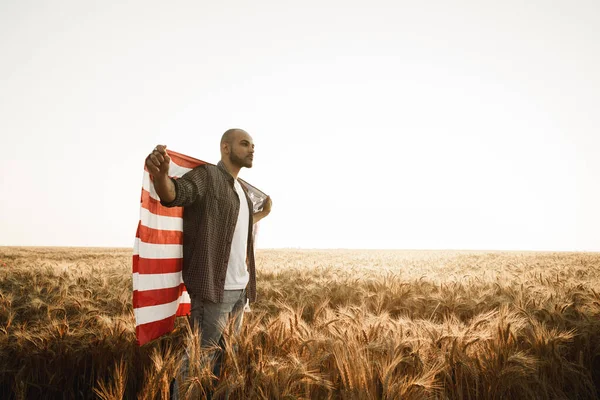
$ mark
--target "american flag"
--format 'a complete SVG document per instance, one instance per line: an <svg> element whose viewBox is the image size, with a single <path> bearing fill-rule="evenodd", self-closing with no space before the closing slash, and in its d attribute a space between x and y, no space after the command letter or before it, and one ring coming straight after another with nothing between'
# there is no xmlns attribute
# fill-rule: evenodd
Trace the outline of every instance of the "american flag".
<svg viewBox="0 0 600 400"><path fill-rule="evenodd" d="M183 207L166 208L162 206L153 185L148 171L145 166L142 188L140 208L140 216L135 239L133 257L133 305L136 324L137 344L142 345L173 330L176 317L188 315L190 311L190 299L182 279L183 253ZM195 167L206 163L206 162L168 150L171 161L168 176L179 178ZM254 205L254 212L260 211L267 196L262 192L240 179Z"/></svg>

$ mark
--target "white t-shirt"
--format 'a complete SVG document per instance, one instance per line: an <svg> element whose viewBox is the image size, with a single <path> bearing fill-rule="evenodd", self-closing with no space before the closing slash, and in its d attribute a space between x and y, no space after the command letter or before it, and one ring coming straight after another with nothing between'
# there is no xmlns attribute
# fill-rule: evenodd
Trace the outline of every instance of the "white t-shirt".
<svg viewBox="0 0 600 400"><path fill-rule="evenodd" d="M233 184L240 201L240 206L236 225L231 245L230 255L227 269L224 290L238 290L246 288L249 281L249 274L246 263L248 235L249 229L249 210L245 194L237 178Z"/></svg>

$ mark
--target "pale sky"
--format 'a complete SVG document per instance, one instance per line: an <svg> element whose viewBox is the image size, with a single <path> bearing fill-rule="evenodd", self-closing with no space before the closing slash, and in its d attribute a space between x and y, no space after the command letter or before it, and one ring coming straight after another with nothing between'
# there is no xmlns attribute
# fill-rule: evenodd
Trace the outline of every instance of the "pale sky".
<svg viewBox="0 0 600 400"><path fill-rule="evenodd" d="M219 160L219 136L230 127L244 128L253 136L256 147L254 167L239 175L273 197L273 212L262 222L257 247L548 250L600 251L600 1L528 1L280 1L0 1L0 115L1 155L0 245L132 246L137 225L144 158L156 144L214 163Z"/></svg>

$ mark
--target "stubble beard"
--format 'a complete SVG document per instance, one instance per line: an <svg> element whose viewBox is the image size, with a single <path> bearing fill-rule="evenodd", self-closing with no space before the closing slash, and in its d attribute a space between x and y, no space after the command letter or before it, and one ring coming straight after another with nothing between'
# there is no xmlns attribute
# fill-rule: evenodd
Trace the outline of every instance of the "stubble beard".
<svg viewBox="0 0 600 400"><path fill-rule="evenodd" d="M240 168L244 167L249 168L253 167L252 166L252 161L247 158L243 158L239 157L232 152L229 155L230 162L234 165Z"/></svg>

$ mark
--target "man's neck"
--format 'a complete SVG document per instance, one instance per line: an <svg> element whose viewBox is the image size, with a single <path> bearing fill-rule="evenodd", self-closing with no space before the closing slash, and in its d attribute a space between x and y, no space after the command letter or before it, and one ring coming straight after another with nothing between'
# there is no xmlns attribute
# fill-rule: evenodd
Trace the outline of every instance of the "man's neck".
<svg viewBox="0 0 600 400"><path fill-rule="evenodd" d="M238 175L241 168L234 165L228 160L224 159L221 159L227 171L233 178L237 180Z"/></svg>

